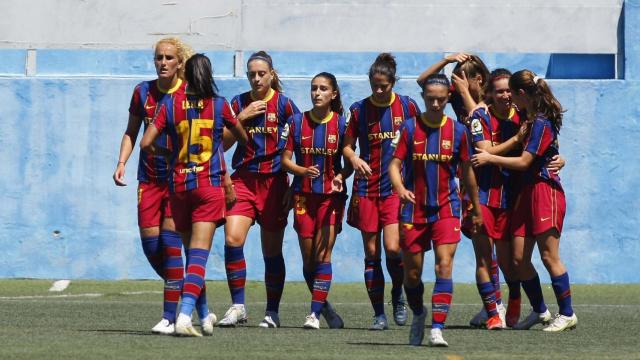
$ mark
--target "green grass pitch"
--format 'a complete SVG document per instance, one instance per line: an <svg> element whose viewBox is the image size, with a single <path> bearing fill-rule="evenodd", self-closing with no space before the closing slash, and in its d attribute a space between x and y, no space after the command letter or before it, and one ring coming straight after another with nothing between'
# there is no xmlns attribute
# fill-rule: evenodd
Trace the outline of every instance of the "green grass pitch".
<svg viewBox="0 0 640 360"><path fill-rule="evenodd" d="M456 284L452 307L444 334L450 348L414 347L407 345L409 326L398 327L391 321L390 330L382 332L368 332L372 313L363 283L332 284L330 299L345 320L346 328L339 330L322 329L318 331L303 330L301 326L309 310L310 296L304 283L296 282L286 284L280 312L282 325L281 329L262 329L257 326L263 314L265 294L263 283L249 281L247 288L248 325L232 329L215 329L214 336L201 338L177 338L150 334L150 328L161 318L161 281L75 281L62 293L48 293L51 282L43 280L0 280L0 359L94 359L198 359L404 359L640 359L640 285L574 285L572 289L574 306L579 319L578 329L557 334L543 333L538 326L529 331L490 331L470 328L467 321L482 307L474 284ZM225 282L208 281L208 300L219 318L228 307L230 300ZM544 284L545 298L552 311L557 310L550 286ZM424 284L429 300L432 284ZM523 313L528 312L528 307L523 306ZM390 319L390 306L386 307Z"/></svg>

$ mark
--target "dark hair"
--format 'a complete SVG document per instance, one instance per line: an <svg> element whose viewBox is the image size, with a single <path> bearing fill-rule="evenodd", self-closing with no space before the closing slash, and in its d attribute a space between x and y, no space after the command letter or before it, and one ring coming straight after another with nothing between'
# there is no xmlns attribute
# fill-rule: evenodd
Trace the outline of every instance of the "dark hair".
<svg viewBox="0 0 640 360"><path fill-rule="evenodd" d="M340 115L344 115L344 110L341 99L341 95L339 87L337 81L336 77L332 74L327 72L321 72L313 77L311 81L319 77L325 78L329 80L333 89L336 91L337 95L334 99L331 100L331 110L339 114Z"/></svg>
<svg viewBox="0 0 640 360"><path fill-rule="evenodd" d="M494 82L501 79L505 78L509 78L513 75L508 69L502 68L497 68L490 73L489 78L485 85L484 94L485 99L484 99L486 103L492 103L494 99L493 99L488 95L494 91L495 91L495 87Z"/></svg>
<svg viewBox="0 0 640 360"><path fill-rule="evenodd" d="M547 83L544 79L538 77L532 72L528 70L522 70L513 74L509 81L509 85L513 93L522 89L531 100L533 105L533 109L527 109L528 112L534 112L542 114L553 122L555 128L558 133L562 125L563 112L566 111L552 93Z"/></svg>
<svg viewBox="0 0 640 360"><path fill-rule="evenodd" d="M468 59L461 63L457 63L453 70L453 73L460 77L463 71L467 78L475 77L479 74L482 79L482 83L480 87L480 91L479 98L473 100L480 101L483 97L484 87L489 77L489 71L487 67L481 59L476 55L470 55Z"/></svg>
<svg viewBox="0 0 640 360"><path fill-rule="evenodd" d="M218 89L213 78L213 71L209 58L203 54L197 53L188 59L185 66L185 77L187 81L189 89L195 95L202 98L217 97Z"/></svg>
<svg viewBox="0 0 640 360"><path fill-rule="evenodd" d="M449 80L446 75L438 73L434 74L432 74L427 77L422 83L423 87L422 88L423 91L425 91L427 86L432 85L439 85L444 86L449 90L451 85Z"/></svg>
<svg viewBox="0 0 640 360"><path fill-rule="evenodd" d="M250 56L247 62L247 68L249 63L255 60L261 60L265 62L269 65L269 70L273 71L273 79L271 83L271 88L279 92L282 92L282 84L276 71L273 67L273 62L271 56L264 51L261 50L254 53Z"/></svg>
<svg viewBox="0 0 640 360"><path fill-rule="evenodd" d="M396 63L395 58L392 54L388 53L380 53L374 62L371 66L369 70L369 79L371 80L375 74L380 74L386 76L393 85L397 82L396 73Z"/></svg>

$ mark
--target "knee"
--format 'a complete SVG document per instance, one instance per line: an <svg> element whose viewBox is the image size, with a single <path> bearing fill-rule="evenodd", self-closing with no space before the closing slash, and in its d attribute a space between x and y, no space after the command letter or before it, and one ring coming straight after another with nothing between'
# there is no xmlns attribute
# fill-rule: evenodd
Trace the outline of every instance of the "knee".
<svg viewBox="0 0 640 360"><path fill-rule="evenodd" d="M405 267L404 275L405 283L409 285L414 285L417 283L421 280L421 274L422 276L420 269L409 269Z"/></svg>
<svg viewBox="0 0 640 360"><path fill-rule="evenodd" d="M544 251L541 255L541 259L545 267L548 269L556 267L561 263L558 255L552 253L548 251Z"/></svg>
<svg viewBox="0 0 640 360"><path fill-rule="evenodd" d="M387 246L385 249L385 251L387 258L397 258L401 256L401 250L398 244L394 244L394 245Z"/></svg>
<svg viewBox="0 0 640 360"><path fill-rule="evenodd" d="M451 278L452 270L453 260L449 258L445 259L441 259L435 266L435 272L437 276L437 277L444 278Z"/></svg>

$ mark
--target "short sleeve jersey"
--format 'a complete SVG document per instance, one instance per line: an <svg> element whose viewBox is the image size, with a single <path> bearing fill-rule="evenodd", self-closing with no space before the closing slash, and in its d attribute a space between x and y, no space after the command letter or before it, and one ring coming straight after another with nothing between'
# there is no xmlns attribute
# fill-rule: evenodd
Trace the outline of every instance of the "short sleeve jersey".
<svg viewBox="0 0 640 360"><path fill-rule="evenodd" d="M561 185L559 175L550 172L545 165L555 156L559 154L558 132L551 121L540 114L538 114L531 124L528 136L524 144L524 150L534 155L535 159L527 171L524 178L528 182L533 182L539 179L546 180Z"/></svg>

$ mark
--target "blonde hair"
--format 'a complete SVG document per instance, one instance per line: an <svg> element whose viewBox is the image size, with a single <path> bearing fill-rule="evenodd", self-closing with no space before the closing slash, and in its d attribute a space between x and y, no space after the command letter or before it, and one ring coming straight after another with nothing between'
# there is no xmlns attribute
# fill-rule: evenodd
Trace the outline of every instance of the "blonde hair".
<svg viewBox="0 0 640 360"><path fill-rule="evenodd" d="M169 44L175 47L177 51L177 56L179 61L182 65L178 70L178 77L183 80L185 80L185 68L186 62L194 53L193 49L187 44L178 38L174 37L166 37L168 38L163 38L156 42L154 49L154 56L157 48L161 43Z"/></svg>

